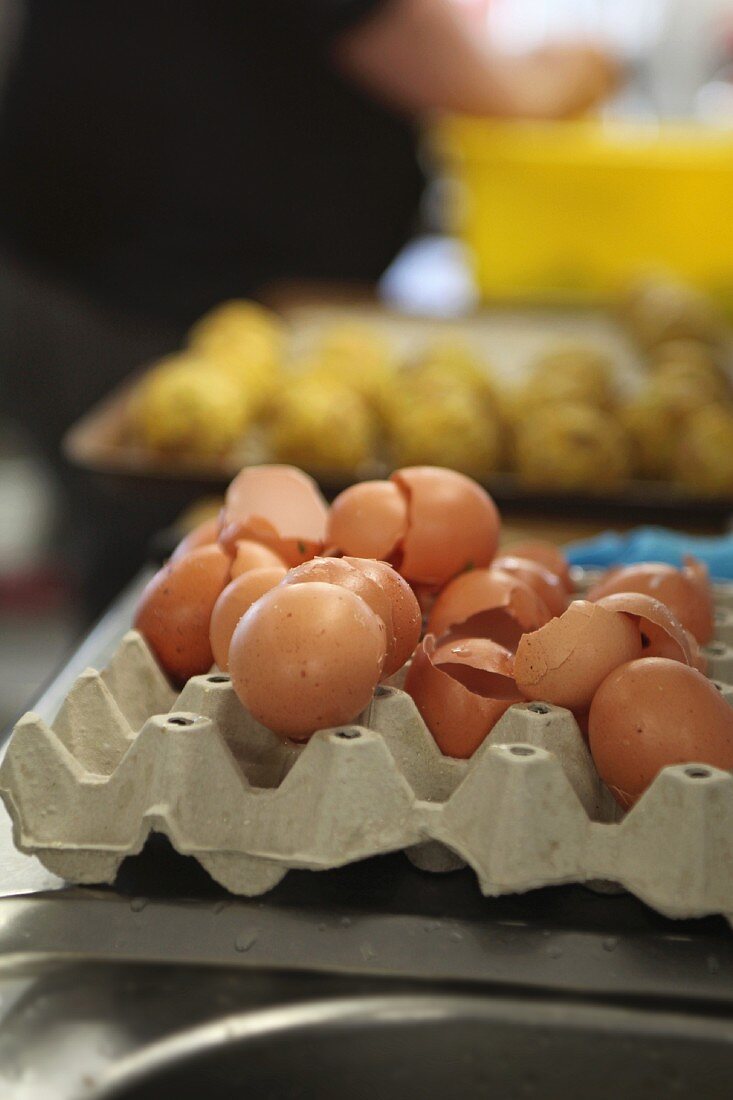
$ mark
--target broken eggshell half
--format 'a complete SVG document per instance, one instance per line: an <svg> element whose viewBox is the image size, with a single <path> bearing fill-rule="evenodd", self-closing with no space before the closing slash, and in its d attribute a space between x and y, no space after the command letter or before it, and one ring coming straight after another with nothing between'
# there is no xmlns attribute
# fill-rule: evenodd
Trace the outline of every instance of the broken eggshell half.
<svg viewBox="0 0 733 1100"><path fill-rule="evenodd" d="M438 645L433 635L427 635L416 649L405 683L405 690L413 699L427 727L444 755L464 759L472 756L508 708L520 698L510 674L511 654L502 647L486 641L481 651L451 653L452 641ZM488 697L481 692L491 689L502 698ZM483 691L471 690L479 685Z"/></svg>
<svg viewBox="0 0 733 1100"><path fill-rule="evenodd" d="M472 570L457 577L447 585L435 601L428 622L428 632L440 637L449 631L468 637L487 637L511 650L515 650L524 632L536 630L550 621L552 616L547 606L534 590L518 578L500 570L491 568Z"/></svg>

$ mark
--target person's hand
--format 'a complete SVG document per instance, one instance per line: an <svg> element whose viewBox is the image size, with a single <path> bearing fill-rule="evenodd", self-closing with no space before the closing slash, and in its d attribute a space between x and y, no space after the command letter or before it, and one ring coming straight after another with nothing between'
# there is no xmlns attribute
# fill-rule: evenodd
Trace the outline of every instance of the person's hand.
<svg viewBox="0 0 733 1100"><path fill-rule="evenodd" d="M592 46L554 46L537 51L523 58L503 62L507 67L505 78L511 114L521 117L541 119L570 118L582 115L605 100L620 83L621 67L608 55Z"/></svg>

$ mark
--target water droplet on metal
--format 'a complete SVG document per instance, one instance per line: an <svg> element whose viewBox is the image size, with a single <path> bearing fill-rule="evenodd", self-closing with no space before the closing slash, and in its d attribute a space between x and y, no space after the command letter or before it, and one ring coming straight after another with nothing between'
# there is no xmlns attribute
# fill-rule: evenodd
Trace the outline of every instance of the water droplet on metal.
<svg viewBox="0 0 733 1100"><path fill-rule="evenodd" d="M548 948L547 954L551 958L555 959L561 957L563 953L562 949L559 945L555 944L551 944Z"/></svg>
<svg viewBox="0 0 733 1100"><path fill-rule="evenodd" d="M602 944L604 950L610 952L614 951L618 944L618 938L616 937L610 936L603 939Z"/></svg>
<svg viewBox="0 0 733 1100"><path fill-rule="evenodd" d="M327 926L325 922L320 922L318 925L318 931L322 932L326 930Z"/></svg>
<svg viewBox="0 0 733 1100"><path fill-rule="evenodd" d="M341 927L346 928L350 927L352 923L351 918L345 916L340 919L340 923Z"/></svg>
<svg viewBox="0 0 733 1100"><path fill-rule="evenodd" d="M368 961L376 957L376 952L373 946L369 943L363 943L360 948L360 953L364 961Z"/></svg>
<svg viewBox="0 0 733 1100"><path fill-rule="evenodd" d="M130 902L130 909L134 912L141 912L147 905L149 900L145 897L133 897Z"/></svg>
<svg viewBox="0 0 733 1100"><path fill-rule="evenodd" d="M257 941L258 937L258 930L244 929L237 934L235 941L235 948L238 952L243 953L249 951Z"/></svg>
<svg viewBox="0 0 733 1100"><path fill-rule="evenodd" d="M462 941L463 937L462 933L458 930L454 930L450 932L449 937L453 942L458 942Z"/></svg>

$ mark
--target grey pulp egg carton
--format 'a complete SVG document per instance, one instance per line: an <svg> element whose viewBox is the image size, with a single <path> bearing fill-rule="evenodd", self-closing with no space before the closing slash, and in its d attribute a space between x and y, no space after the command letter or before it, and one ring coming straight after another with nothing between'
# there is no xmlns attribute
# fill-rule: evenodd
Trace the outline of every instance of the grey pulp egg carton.
<svg viewBox="0 0 733 1100"><path fill-rule="evenodd" d="M470 864L485 895L493 896L571 882L619 884L665 915L679 918L721 913L733 919L733 775L705 765L667 767L631 811L623 816L596 773L585 741L570 711L542 703L512 705L470 761L443 757L398 678L378 688L369 707L352 726L320 731L303 747L282 741L254 720L238 702L228 678L216 672L191 679L176 697L141 636L131 630L104 671L86 670L74 684L51 727L31 711L18 722L0 770L0 793L12 818L15 844L56 874L75 883L112 882L124 857L140 852L150 832L164 833L179 852L195 857L214 879L235 894L254 896L273 888L291 868L324 870L400 849L418 866L437 873ZM712 677L733 704L733 590L717 589L718 639L709 650Z"/></svg>

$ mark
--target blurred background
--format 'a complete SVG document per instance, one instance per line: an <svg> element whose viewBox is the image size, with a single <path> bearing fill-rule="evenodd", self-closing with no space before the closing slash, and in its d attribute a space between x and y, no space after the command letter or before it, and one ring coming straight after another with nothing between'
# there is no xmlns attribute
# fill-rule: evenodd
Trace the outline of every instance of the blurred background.
<svg viewBox="0 0 733 1100"><path fill-rule="evenodd" d="M733 0L453 0L462 22L452 48L468 51L463 81L448 47L419 57L403 47L410 28L426 18L418 0L305 4L297 17L275 2L268 18L251 3L129 2L112 7L82 0L0 0L0 722L16 715L81 633L140 567L155 536L202 498L212 499L242 461L274 458L306 465L330 488L397 463L444 461L486 480L509 513L555 520L572 513L584 528L657 518L707 532L726 531L733 489L728 320L733 296ZM571 378L564 430L524 443L522 423L541 414L529 399L527 369L554 354L548 401L559 379ZM275 312L218 314L196 332L194 322L223 301L254 298ZM562 52L571 41L603 51L610 67ZM556 476L536 474L557 453ZM670 449L685 428L683 457Z"/></svg>

